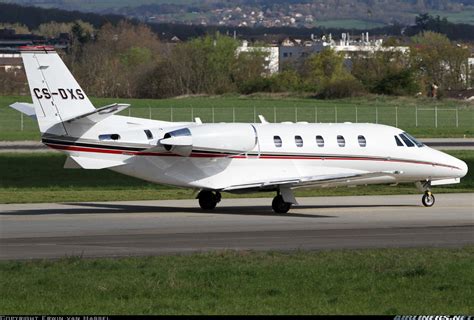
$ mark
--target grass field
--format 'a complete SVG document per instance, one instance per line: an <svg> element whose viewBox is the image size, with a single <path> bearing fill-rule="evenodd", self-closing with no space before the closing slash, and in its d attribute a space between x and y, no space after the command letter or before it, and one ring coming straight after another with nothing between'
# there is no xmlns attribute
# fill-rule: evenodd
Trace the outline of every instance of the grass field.
<svg viewBox="0 0 474 320"><path fill-rule="evenodd" d="M97 170L63 169L65 155L57 153L0 153L0 203L56 202L138 200L193 199L193 189L180 189L146 182L107 170ZM301 189L296 191L296 196L326 196L349 195L386 194L399 194L420 193L413 185L390 186L379 185L369 186L360 186L356 188ZM432 188L434 192L474 192L474 151L450 151L449 153L466 161L470 169L467 175L460 184ZM273 197L274 193L257 193L255 194L243 195L243 197ZM223 194L224 198L229 197L237 197L237 195Z"/></svg>
<svg viewBox="0 0 474 320"><path fill-rule="evenodd" d="M281 253L231 252L140 258L108 259L84 259L72 257L56 261L0 262L0 314L358 314L474 314L474 274L471 269L474 262L474 246L455 249L384 249Z"/></svg>
<svg viewBox="0 0 474 320"><path fill-rule="evenodd" d="M474 6L470 6L459 12L431 11L429 13L434 16L438 15L442 18L446 17L447 18L449 22L455 23L459 23L474 24Z"/></svg>
<svg viewBox="0 0 474 320"><path fill-rule="evenodd" d="M350 19L334 19L332 20L318 20L316 23L317 26L328 28L338 28L355 29L364 30L381 27L385 26L387 24L368 20Z"/></svg>
<svg viewBox="0 0 474 320"><path fill-rule="evenodd" d="M423 98L372 96L351 99L323 100L295 97L282 97L266 95L234 96L197 97L151 100L100 98L92 99L95 106L101 106L117 102L129 103L133 106L121 114L170 121L190 121L195 117L200 117L203 122L259 122L257 115L262 114L271 122L293 121L324 122L376 122L400 127L418 137L474 137L474 103L448 99L439 101ZM40 136L36 122L27 117L23 117L23 126L20 113L7 106L16 101L30 102L30 97L0 96L0 140L39 140Z"/></svg>

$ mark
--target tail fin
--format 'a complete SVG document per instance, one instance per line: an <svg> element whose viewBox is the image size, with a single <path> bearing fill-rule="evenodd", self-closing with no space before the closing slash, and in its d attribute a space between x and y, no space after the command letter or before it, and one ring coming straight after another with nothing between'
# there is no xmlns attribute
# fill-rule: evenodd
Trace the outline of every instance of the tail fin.
<svg viewBox="0 0 474 320"><path fill-rule="evenodd" d="M61 135L68 135L67 128L63 122L67 120L96 110L68 69L57 53L52 47L40 46L29 46L21 48L21 53L39 126L41 133L47 133L45 132Z"/></svg>

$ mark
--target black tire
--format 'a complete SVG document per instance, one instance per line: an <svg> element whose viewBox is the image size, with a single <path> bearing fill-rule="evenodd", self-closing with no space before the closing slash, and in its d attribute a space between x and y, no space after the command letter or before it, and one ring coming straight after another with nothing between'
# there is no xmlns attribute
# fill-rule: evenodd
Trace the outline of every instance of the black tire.
<svg viewBox="0 0 474 320"><path fill-rule="evenodd" d="M429 207L433 206L435 202L435 198L433 194L431 193L425 193L422 198L422 202L425 207Z"/></svg>
<svg viewBox="0 0 474 320"><path fill-rule="evenodd" d="M277 195L273 200L272 203L272 207L275 213L279 213L282 214L287 213L290 209L292 204L284 201L282 196L281 195Z"/></svg>
<svg viewBox="0 0 474 320"><path fill-rule="evenodd" d="M198 196L199 202L200 207L204 210L213 210L216 206L218 202L216 195L211 191L201 191Z"/></svg>

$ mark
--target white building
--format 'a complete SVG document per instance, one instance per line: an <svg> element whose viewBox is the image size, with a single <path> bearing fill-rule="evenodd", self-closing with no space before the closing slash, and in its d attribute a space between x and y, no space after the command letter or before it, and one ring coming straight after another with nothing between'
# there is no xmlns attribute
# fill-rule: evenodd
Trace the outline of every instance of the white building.
<svg viewBox="0 0 474 320"><path fill-rule="evenodd" d="M237 48L237 54L240 54L242 52L252 52L257 51L266 53L265 60L265 68L269 74L273 74L279 71L279 47L254 47L248 46L248 41L244 40L241 46Z"/></svg>

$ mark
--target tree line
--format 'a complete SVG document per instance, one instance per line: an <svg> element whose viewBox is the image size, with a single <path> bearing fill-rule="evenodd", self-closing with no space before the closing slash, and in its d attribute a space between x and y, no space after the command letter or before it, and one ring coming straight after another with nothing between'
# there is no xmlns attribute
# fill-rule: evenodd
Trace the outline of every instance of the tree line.
<svg viewBox="0 0 474 320"><path fill-rule="evenodd" d="M217 33L174 44L161 42L149 26L122 21L116 25L106 24L91 35L88 24L75 23L69 26L72 42L68 51L63 54L63 58L86 92L92 96L126 98L162 98L182 95L239 93L246 94L257 92L299 92L322 98L337 98L361 95L368 93L399 95L429 94L433 86L438 87L440 93L447 90L461 90L469 87L474 76L467 64L470 53L469 49L451 42L445 35L424 30L411 38L409 54L394 49L362 54L355 54L349 58L330 49L312 55L299 62L283 65L279 73L270 75L265 68L265 50L236 53L239 42L231 37ZM0 92L4 94L14 94L19 92L10 75L3 73L0 77ZM43 26L44 33L62 29L55 25Z"/></svg>

